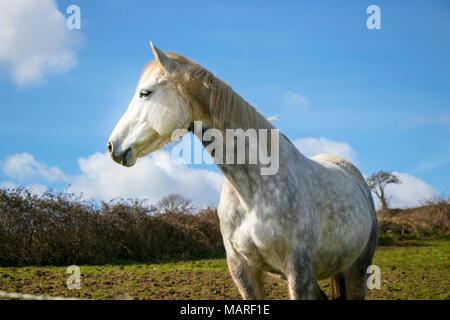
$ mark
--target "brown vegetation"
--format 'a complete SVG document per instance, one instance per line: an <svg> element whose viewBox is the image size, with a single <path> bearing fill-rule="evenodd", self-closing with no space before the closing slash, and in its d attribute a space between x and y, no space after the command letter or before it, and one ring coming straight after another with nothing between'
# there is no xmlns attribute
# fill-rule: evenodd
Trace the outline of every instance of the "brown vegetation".
<svg viewBox="0 0 450 320"><path fill-rule="evenodd" d="M164 199L155 206L147 205L145 201L129 200L120 200L109 203L99 203L82 201L73 195L46 193L39 196L21 188L9 190L0 189L0 266L49 265L94 264L114 263L126 261L148 262L176 259L207 258L225 256L218 217L215 209L195 209L190 202L178 195L172 195ZM441 200L423 207L403 210L398 209L386 210L378 212L380 232L380 245L391 244L399 240L417 239L425 237L449 237L450 205L449 200Z"/></svg>
<svg viewBox="0 0 450 320"><path fill-rule="evenodd" d="M433 201L429 201L425 206L415 208L403 209L395 209L379 210L377 213L379 223L380 237L380 244L386 244L395 240L399 240L416 239L426 237L445 238L450 236L450 198L448 199L438 199Z"/></svg>
<svg viewBox="0 0 450 320"><path fill-rule="evenodd" d="M110 263L123 260L142 261L152 261L173 258L187 258L219 256L224 254L218 218L214 209L204 209L195 214L175 211L167 211L160 213L157 207L147 206L144 201L124 200L107 203L96 204L92 202L84 202L72 195L46 193L40 197L24 189L0 190L0 266L89 264Z"/></svg>

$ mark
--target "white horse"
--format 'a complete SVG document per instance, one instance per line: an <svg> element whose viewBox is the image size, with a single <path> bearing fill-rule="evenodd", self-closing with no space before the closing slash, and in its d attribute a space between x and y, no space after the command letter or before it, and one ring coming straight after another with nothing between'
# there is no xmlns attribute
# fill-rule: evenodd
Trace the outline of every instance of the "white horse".
<svg viewBox="0 0 450 320"><path fill-rule="evenodd" d="M260 175L262 164L217 164L225 177L218 210L229 270L243 298L248 299L264 299L264 272L276 274L287 280L291 299L320 299L326 297L317 284L317 280L331 278L332 298L364 299L367 289L367 268L371 263L376 247L378 226L372 196L364 179L356 167L345 160L331 155L319 155L310 159L302 155L286 137L281 135L279 141L279 171L273 175ZM163 147L171 141L172 133L177 129L182 128L192 131L193 121L202 121L205 128L216 128L225 134L226 129L274 129L270 123L226 84L190 59L175 53L164 53L151 44L155 59L144 68L134 95L128 109L116 126L110 138L107 148L113 160L125 166L133 166L137 159Z"/></svg>

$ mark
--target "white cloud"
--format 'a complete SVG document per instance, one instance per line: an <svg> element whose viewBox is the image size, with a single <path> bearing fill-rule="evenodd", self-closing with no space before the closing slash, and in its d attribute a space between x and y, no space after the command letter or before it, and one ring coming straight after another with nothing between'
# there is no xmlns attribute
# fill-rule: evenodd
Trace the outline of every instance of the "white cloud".
<svg viewBox="0 0 450 320"><path fill-rule="evenodd" d="M33 156L27 153L17 154L9 157L0 164L3 171L11 180L0 182L0 188L14 188L24 184L23 181L33 181L25 185L33 192L40 194L48 190L46 185L37 183L32 179L39 179L49 182L64 182L70 185L68 191L78 194L82 193L85 199L97 199L109 201L114 198L145 198L154 203L170 193L179 193L199 204L207 205L211 204L217 205L224 176L216 172L208 170L190 168L183 164L175 164L171 159L168 151L157 151L149 156L139 159L134 167L128 168L123 167L113 162L107 154L97 153L85 158L77 159L82 174L74 176L65 175L58 167L50 167L44 163L36 161ZM392 172L397 175L402 183L396 185L392 184L387 186L386 193L391 208L403 208L423 205L426 200L436 196L437 192L434 188L422 180L409 174ZM309 148L308 155L320 153L331 149L325 147L319 148L312 143L313 147ZM321 146L346 144L324 139L305 138L317 141L328 141ZM380 207L378 199L374 196L376 207ZM346 148L342 148L345 152L350 153Z"/></svg>
<svg viewBox="0 0 450 320"><path fill-rule="evenodd" d="M406 173L392 172L398 177L401 182L400 184L389 184L385 190L388 200L388 204L390 208L403 208L422 206L426 200L429 200L437 196L437 191L431 186L422 180L416 177ZM375 195L374 198L378 209L381 205Z"/></svg>
<svg viewBox="0 0 450 320"><path fill-rule="evenodd" d="M0 183L0 188L5 189L15 188L19 187L18 185L11 181L5 181Z"/></svg>
<svg viewBox="0 0 450 320"><path fill-rule="evenodd" d="M416 115L413 117L405 119L402 124L401 129L406 130L413 129L422 126L443 126L449 128L450 126L450 114L444 113L440 115Z"/></svg>
<svg viewBox="0 0 450 320"><path fill-rule="evenodd" d="M299 138L294 141L294 145L306 156L310 157L319 154L325 153L330 154L341 157L351 162L355 163L357 158L356 152L352 148L348 143L335 141L323 137L316 139L318 138L307 137L309 138Z"/></svg>
<svg viewBox="0 0 450 320"><path fill-rule="evenodd" d="M65 191L82 194L84 199L109 200L116 198L145 198L153 202L159 201L163 197L172 193L178 193L202 205L217 205L223 181L223 176L217 172L201 169L194 169L182 164L176 164L171 160L170 155L167 151L157 151L147 157L139 159L134 167L126 168L113 162L107 154L97 153L87 157L77 159L82 174L71 176L65 175L58 167L49 167L44 163L36 161L33 156L27 153L17 154L9 157L0 165L4 173L12 180L0 182L0 188L14 188L24 184L35 193L44 193L48 187L34 182L42 179L46 182L64 182L71 186Z"/></svg>
<svg viewBox="0 0 450 320"><path fill-rule="evenodd" d="M438 159L429 161L425 161L419 164L416 168L411 171L415 172L421 172L426 171L440 167L450 163L450 156L448 155L440 155L442 156Z"/></svg>
<svg viewBox="0 0 450 320"><path fill-rule="evenodd" d="M96 153L86 158L80 158L78 161L82 174L74 177L70 180L71 185L69 191L83 194L85 198L90 198L108 200L118 197L129 198L146 198L153 202L160 200L164 196L173 193L179 193L195 202L202 204L217 204L223 180L222 175L213 171L190 168L183 164L175 164L171 161L169 153L165 151L157 151L149 156L138 160L135 166L128 168L123 167L113 162L107 154Z"/></svg>
<svg viewBox="0 0 450 320"><path fill-rule="evenodd" d="M48 182L65 182L69 180L58 167L49 167L44 163L36 161L32 155L28 153L22 153L20 154L15 154L9 157L3 162L2 161L1 166L5 175L13 179L16 179L23 182L27 178L37 178L42 179Z"/></svg>
<svg viewBox="0 0 450 320"><path fill-rule="evenodd" d="M303 109L307 108L309 104L309 102L306 98L299 94L288 91L287 90L284 94L284 97L288 104L289 104L292 106L297 107Z"/></svg>
<svg viewBox="0 0 450 320"><path fill-rule="evenodd" d="M26 188L33 193L37 194L41 194L45 193L48 189L48 187L44 185L40 184L29 184L31 185L27 185ZM11 181L0 182L0 188L5 189L14 189L19 187L21 186Z"/></svg>
<svg viewBox="0 0 450 320"><path fill-rule="evenodd" d="M19 85L25 85L42 81L45 74L66 72L76 64L76 57L73 48L80 40L80 35L76 32L66 28L66 18L57 8L55 0L15 0L13 1L0 1L0 65L3 64L10 73L15 83Z"/></svg>

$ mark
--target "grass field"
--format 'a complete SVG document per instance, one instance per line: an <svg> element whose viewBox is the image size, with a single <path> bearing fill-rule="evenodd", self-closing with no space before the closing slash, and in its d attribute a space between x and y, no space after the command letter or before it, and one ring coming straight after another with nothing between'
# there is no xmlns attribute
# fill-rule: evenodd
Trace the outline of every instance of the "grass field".
<svg viewBox="0 0 450 320"><path fill-rule="evenodd" d="M65 267L40 267L0 268L0 291L17 292L30 294L84 298L91 299L240 299L240 296L231 279L224 259L206 259L194 261L184 261L160 264L133 264L81 266L81 289L70 290L66 288L66 281L69 276ZM381 289L369 290L368 299L450 299L450 240L404 242L399 246L379 247L373 263L381 268ZM266 290L269 299L288 299L286 284L282 281L267 276ZM326 293L330 294L329 281L325 280L319 283Z"/></svg>

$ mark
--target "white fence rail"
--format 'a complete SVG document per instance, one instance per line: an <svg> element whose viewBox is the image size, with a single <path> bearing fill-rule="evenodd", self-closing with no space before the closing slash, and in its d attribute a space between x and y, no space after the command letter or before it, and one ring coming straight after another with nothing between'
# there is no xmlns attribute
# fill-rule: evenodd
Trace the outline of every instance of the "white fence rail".
<svg viewBox="0 0 450 320"><path fill-rule="evenodd" d="M49 296L45 295L34 295L28 294L14 293L10 293L2 291L0 291L0 300L4 298L14 299L29 300L80 300L75 298L54 297Z"/></svg>

